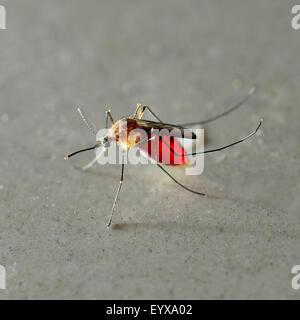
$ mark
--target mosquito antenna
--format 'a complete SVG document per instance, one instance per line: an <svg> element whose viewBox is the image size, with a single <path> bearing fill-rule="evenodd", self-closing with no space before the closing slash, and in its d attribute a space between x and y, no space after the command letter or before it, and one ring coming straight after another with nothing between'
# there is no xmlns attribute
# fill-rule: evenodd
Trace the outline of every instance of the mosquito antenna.
<svg viewBox="0 0 300 320"><path fill-rule="evenodd" d="M100 145L101 144L96 144L95 146L79 150L70 154L64 158L66 160L70 158L79 153L85 152L86 151L93 150L99 147Z"/></svg>
<svg viewBox="0 0 300 320"><path fill-rule="evenodd" d="M177 154L171 146L169 146L160 136L161 141L171 150L174 155L179 157L182 156L182 157L186 156L190 156L198 154L203 154L215 152L220 151L235 145L241 143L256 134L260 127L261 127L263 120L261 119L258 126L257 127L254 131L245 137L228 145L226 145L222 147L210 150L208 150L200 152L196 152L189 154Z"/></svg>
<svg viewBox="0 0 300 320"><path fill-rule="evenodd" d="M202 121L187 123L180 125L187 127L187 126L202 125L211 122L229 114L230 113L236 110L240 107L255 93L257 89L256 86L253 86L248 92L248 93L243 99L238 102L232 107L224 112L220 114Z"/></svg>
<svg viewBox="0 0 300 320"><path fill-rule="evenodd" d="M89 121L87 117L85 116L80 108L77 108L77 110L79 113L83 121L91 132L92 132L93 135L97 135L97 132L96 127L93 123Z"/></svg>

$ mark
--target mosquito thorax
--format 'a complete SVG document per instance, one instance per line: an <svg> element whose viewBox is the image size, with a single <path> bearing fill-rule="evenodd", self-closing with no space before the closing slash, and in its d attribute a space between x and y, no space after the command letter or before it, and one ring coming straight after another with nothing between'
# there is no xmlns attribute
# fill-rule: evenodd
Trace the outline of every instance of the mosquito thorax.
<svg viewBox="0 0 300 320"><path fill-rule="evenodd" d="M137 121L131 117L127 117L129 118L123 118L116 122L111 128L108 135L114 140L118 143L119 143L122 148L126 150L126 149L134 147L142 140L145 139L146 132L143 132L142 128L141 128L137 125Z"/></svg>

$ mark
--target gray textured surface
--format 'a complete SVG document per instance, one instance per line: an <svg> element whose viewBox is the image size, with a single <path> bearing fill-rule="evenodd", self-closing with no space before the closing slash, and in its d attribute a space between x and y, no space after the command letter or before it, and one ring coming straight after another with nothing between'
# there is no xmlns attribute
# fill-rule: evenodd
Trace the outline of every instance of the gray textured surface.
<svg viewBox="0 0 300 320"><path fill-rule="evenodd" d="M8 30L0 31L0 160L0 263L7 268L7 291L0 291L0 299L41 298L270 298L299 298L300 293L291 288L291 267L300 263L299 184L299 118L300 82L299 67L300 33L290 27L292 1L86 1L7 1L1 0L6 5ZM83 174L73 166L87 163L93 154L85 154L71 162L63 162L64 153L95 142L75 112L75 106L82 105L100 129L104 124L104 111L108 105L116 118L132 112L138 102L150 105L164 119L170 122L197 120L221 111L256 82L261 89L245 107L232 115L207 126L210 146L218 146L244 135L253 129L262 116L265 121L259 137L225 153L206 156L205 173L200 177L185 177L181 169L171 170L185 184L213 195L222 195L225 199L199 198L182 190L153 166L127 166L125 174L126 179L112 230L105 229L119 176L119 168L112 165L104 167L98 166Z"/></svg>

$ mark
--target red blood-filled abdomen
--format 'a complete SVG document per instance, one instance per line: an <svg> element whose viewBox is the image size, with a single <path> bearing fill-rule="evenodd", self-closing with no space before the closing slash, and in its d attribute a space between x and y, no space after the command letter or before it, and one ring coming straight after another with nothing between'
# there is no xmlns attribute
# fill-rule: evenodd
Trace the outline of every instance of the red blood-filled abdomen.
<svg viewBox="0 0 300 320"><path fill-rule="evenodd" d="M160 163L167 165L176 166L186 165L188 162L186 156L180 156L185 154L185 150L180 143L175 137L171 136L164 136L160 138L158 135L151 135L156 138L140 146L140 149L147 154L148 157L154 160L156 160ZM157 153L156 146L158 146L158 151Z"/></svg>

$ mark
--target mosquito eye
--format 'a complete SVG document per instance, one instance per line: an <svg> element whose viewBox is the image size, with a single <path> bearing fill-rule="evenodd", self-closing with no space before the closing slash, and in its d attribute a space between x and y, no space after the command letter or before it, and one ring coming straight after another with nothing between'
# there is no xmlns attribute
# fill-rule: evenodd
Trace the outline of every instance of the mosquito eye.
<svg viewBox="0 0 300 320"><path fill-rule="evenodd" d="M110 142L107 137L104 137L102 141L102 144L104 148L106 148L110 146Z"/></svg>

